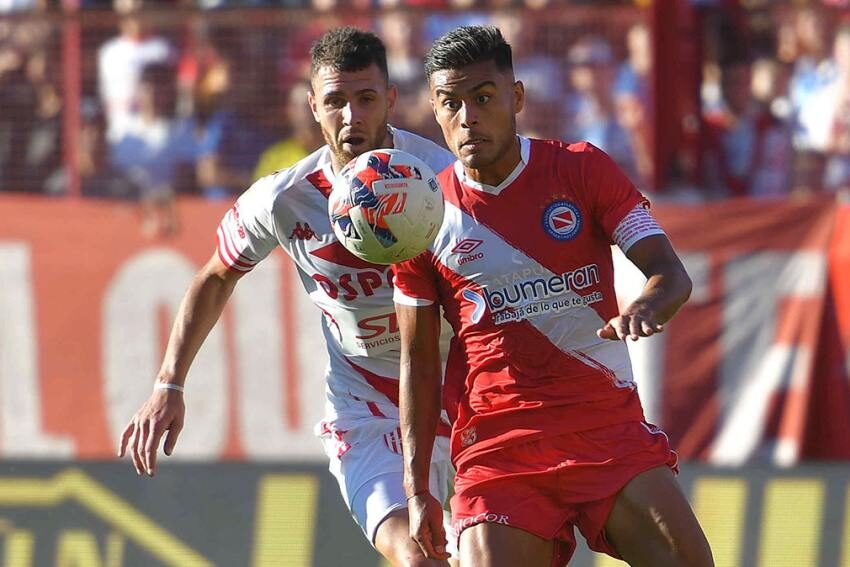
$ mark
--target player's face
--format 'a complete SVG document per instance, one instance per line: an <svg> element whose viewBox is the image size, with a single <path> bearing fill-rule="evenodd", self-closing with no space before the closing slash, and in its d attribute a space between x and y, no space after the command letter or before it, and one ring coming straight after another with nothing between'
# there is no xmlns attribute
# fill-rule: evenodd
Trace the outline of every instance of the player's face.
<svg viewBox="0 0 850 567"><path fill-rule="evenodd" d="M387 118L396 101L396 88L389 85L377 65L373 64L364 69L352 72L340 71L327 67L320 68L312 78L312 92L307 95L314 118L320 125L324 139L332 151L335 169L340 169L352 159L369 150L385 147L388 143Z"/></svg>
<svg viewBox="0 0 850 567"><path fill-rule="evenodd" d="M499 177L505 169L504 176L508 175L519 159L518 146L516 139L516 114L523 108L524 92L522 83L514 80L512 72L499 70L493 60L469 65L463 68L437 71L430 76L431 103L449 149L453 152L468 170L478 171L486 178Z"/></svg>

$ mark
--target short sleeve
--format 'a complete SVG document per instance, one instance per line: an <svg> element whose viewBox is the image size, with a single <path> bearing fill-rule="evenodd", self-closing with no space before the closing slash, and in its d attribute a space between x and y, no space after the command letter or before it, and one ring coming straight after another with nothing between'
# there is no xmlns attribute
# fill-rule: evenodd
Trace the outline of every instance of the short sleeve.
<svg viewBox="0 0 850 567"><path fill-rule="evenodd" d="M394 277L394 303L418 307L430 305L438 302L439 296L435 269L432 262L433 256L429 250L412 259L393 265Z"/></svg>
<svg viewBox="0 0 850 567"><path fill-rule="evenodd" d="M257 182L243 194L224 216L217 230L218 252L219 257L226 266L235 271L248 272L260 261L266 257L279 244L275 235L271 208L274 202L272 178L264 178Z"/></svg>
<svg viewBox="0 0 850 567"><path fill-rule="evenodd" d="M589 193L586 197L595 218L610 241L614 243L614 234L617 228L623 220L634 208L639 206L648 209L650 205L648 199L642 195L616 164L605 152L587 143L587 151L583 166L582 176L583 186Z"/></svg>

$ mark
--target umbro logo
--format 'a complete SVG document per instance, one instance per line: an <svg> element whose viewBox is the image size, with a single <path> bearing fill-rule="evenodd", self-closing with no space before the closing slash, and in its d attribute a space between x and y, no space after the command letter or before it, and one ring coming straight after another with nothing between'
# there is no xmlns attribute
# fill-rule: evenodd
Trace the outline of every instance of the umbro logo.
<svg viewBox="0 0 850 567"><path fill-rule="evenodd" d="M451 253L464 254L469 254L481 245L483 241L478 239L468 238L460 241L451 251Z"/></svg>
<svg viewBox="0 0 850 567"><path fill-rule="evenodd" d="M308 223L303 223L297 222L289 237L290 240L296 239L301 240L309 240L314 238L318 240L318 237Z"/></svg>
<svg viewBox="0 0 850 567"><path fill-rule="evenodd" d="M485 257L483 252L472 253L484 242L482 240L470 238L462 240L452 248L451 253L461 255L457 260L458 265L460 266L469 262Z"/></svg>

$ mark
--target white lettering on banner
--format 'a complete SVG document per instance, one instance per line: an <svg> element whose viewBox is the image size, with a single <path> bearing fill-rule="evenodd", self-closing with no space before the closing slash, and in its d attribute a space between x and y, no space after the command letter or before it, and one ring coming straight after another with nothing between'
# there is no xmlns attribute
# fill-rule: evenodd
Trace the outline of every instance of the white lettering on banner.
<svg viewBox="0 0 850 567"><path fill-rule="evenodd" d="M14 456L62 458L74 455L74 443L70 438L48 435L42 429L36 341L36 331L29 247L24 243L0 244L0 343L0 450L5 458Z"/></svg>
<svg viewBox="0 0 850 567"><path fill-rule="evenodd" d="M234 311L237 381L239 385L238 398L238 413L240 438L247 457L267 459L322 457L319 444L312 432L312 424L320 420L323 403L321 396L322 388L316 387L323 375L322 365L308 374L288 375L286 370L294 367L293 360L298 358L297 345L303 329L295 312L297 302L284 295L281 277L282 263L291 261L278 254L268 256L251 274L239 280L231 302ZM285 319L297 322L289 327L298 334L294 340L284 342ZM295 416L286 414L285 407L297 408L299 413ZM299 299L303 295L298 282L291 276L290 286L298 286ZM293 345L295 352L288 352L283 345ZM308 356L315 360L315 352ZM315 308L313 318L318 318Z"/></svg>
<svg viewBox="0 0 850 567"><path fill-rule="evenodd" d="M666 348L667 344L666 333L661 333L636 341L626 341L631 361L634 378L639 387L641 400L647 421L654 423L661 423L663 402L662 386L665 373ZM633 302L640 295L647 278L625 255L618 246L612 246L613 253L616 295L621 309ZM693 289L687 305L691 306L708 301L710 294L709 278L710 272L710 259L708 254L699 252L690 252L679 255L693 283Z"/></svg>
<svg viewBox="0 0 850 567"><path fill-rule="evenodd" d="M723 333L721 337L720 386L721 414L718 433L711 448L710 463L724 465L739 465L756 455L762 440L770 406L775 395L783 390L803 387L812 370L812 345L776 343L777 319L782 314L778 303L786 298L815 299L825 292L827 258L822 252L795 252L766 252L740 256L727 263L724 275ZM774 448L770 457L778 464L791 464L797 460L799 446L786 440ZM814 313L797 325L819 325L819 314Z"/></svg>
<svg viewBox="0 0 850 567"><path fill-rule="evenodd" d="M111 439L118 439L125 426L138 408L148 397L161 360L159 310L165 306L172 322L182 297L195 275L196 267L179 253L168 249L150 249L129 259L117 272L105 291L102 328L104 370L108 420ZM192 365L188 378L185 398L187 418L174 458L217 458L223 453L227 430L227 400L225 353L223 334L219 324L210 333Z"/></svg>

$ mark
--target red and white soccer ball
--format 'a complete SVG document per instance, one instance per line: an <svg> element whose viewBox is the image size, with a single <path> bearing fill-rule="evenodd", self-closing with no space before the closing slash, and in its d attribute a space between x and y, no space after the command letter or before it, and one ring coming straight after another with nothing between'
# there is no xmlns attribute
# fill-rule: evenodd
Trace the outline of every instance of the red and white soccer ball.
<svg viewBox="0 0 850 567"><path fill-rule="evenodd" d="M407 260L416 256L428 248L433 241L442 223L444 211L443 196L434 172L424 161L408 153L394 149L380 149L364 153L347 164L336 178L329 200L330 221L337 238L352 254L368 262L387 265Z"/></svg>

